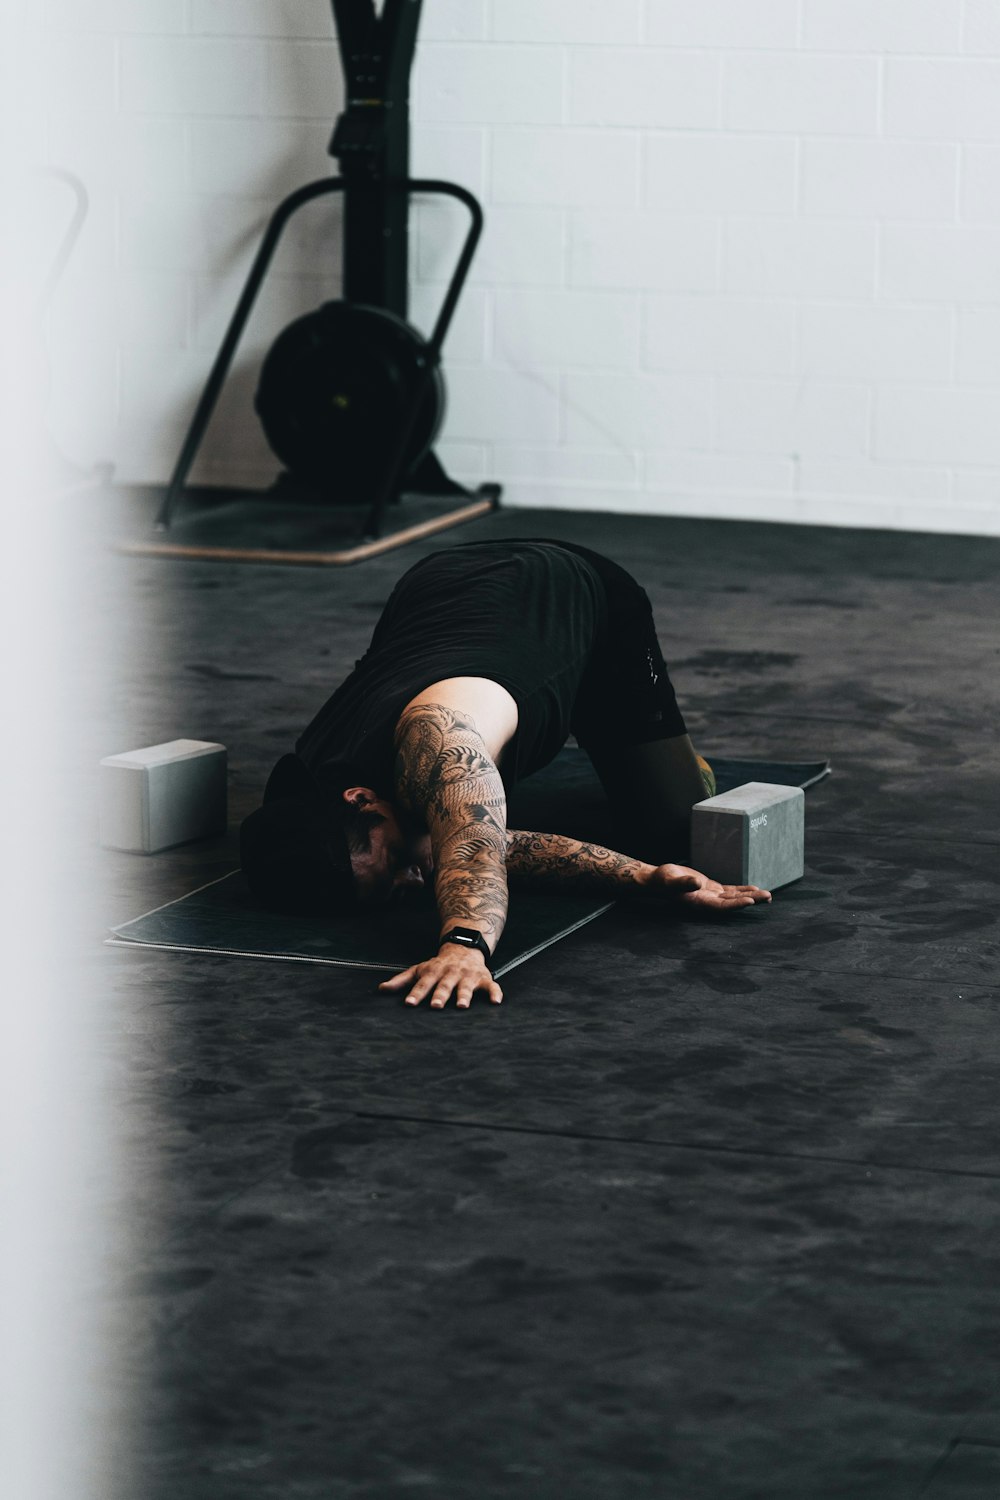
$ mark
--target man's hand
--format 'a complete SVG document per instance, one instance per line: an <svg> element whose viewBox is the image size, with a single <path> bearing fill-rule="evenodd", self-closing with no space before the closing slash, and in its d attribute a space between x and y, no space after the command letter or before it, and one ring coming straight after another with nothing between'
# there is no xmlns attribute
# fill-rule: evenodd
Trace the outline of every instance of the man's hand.
<svg viewBox="0 0 1000 1500"><path fill-rule="evenodd" d="M698 909L712 911L734 910L761 903L769 903L772 898L770 892L753 885L723 885L693 869L673 864L665 864L652 868L644 883L644 887L651 895L671 898Z"/></svg>
<svg viewBox="0 0 1000 1500"><path fill-rule="evenodd" d="M478 950L462 948L453 943L443 945L442 950L433 958L415 965L379 985L379 991L397 992L408 989L406 1000L407 1005L418 1005L430 994L432 1008L443 1008L454 993L458 1008L469 1008L474 993L482 990L495 1005L502 1002L502 991L491 975L482 955Z"/></svg>

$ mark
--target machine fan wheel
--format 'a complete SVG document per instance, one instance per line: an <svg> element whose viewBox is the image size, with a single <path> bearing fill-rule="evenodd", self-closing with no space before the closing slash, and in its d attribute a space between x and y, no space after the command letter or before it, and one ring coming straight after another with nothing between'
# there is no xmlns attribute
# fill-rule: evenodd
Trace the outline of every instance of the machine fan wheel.
<svg viewBox="0 0 1000 1500"><path fill-rule="evenodd" d="M333 300L295 321L279 335L263 362L255 403L269 445L291 474L335 504L367 504L377 489L384 465L395 448L403 424L409 422L420 381L424 383L403 459L403 472L410 473L430 449L445 416L445 388L440 368L428 369L427 341L398 315L376 307Z"/></svg>

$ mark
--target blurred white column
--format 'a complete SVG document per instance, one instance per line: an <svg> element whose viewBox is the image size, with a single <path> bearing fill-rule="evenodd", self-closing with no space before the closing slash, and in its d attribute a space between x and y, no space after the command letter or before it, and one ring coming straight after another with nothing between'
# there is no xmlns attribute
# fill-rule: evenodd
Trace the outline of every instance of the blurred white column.
<svg viewBox="0 0 1000 1500"><path fill-rule="evenodd" d="M0 1494L22 1500L85 1500L108 1495L102 1452L109 1441L93 1398L108 1378L108 1357L99 1340L99 1310L104 1302L102 1236L92 1199L95 1152L105 1149L97 1116L92 1000L79 972L81 840L67 817L74 730L65 707L68 687L75 682L71 516L79 510L57 502L43 486L45 370L37 302L61 240L38 206L44 148L44 5L37 0L3 0L0 77L0 651L0 1114Z"/></svg>

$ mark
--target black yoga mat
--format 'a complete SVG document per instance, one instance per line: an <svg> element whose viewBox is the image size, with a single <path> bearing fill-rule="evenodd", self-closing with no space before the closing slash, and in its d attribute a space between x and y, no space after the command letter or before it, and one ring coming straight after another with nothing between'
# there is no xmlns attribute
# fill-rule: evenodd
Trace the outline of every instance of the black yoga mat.
<svg viewBox="0 0 1000 1500"><path fill-rule="evenodd" d="M111 945L223 954L396 972L437 949L438 915L430 897L388 911L350 912L341 917L296 917L268 912L255 905L238 870L175 901L112 929ZM518 788L510 801L507 826L568 834L613 844L614 827L602 789L583 751L566 748L553 764ZM512 900L507 926L496 954L497 978L608 910L614 902L584 895L521 889ZM807 787L829 772L829 762L795 763L711 759L720 792L753 779Z"/></svg>
<svg viewBox="0 0 1000 1500"><path fill-rule="evenodd" d="M295 917L262 910L252 902L241 872L237 870L200 890L112 930L111 945L135 945L245 957L315 963L396 973L437 951L439 924L433 900L413 901L392 910L364 913L353 911L343 918ZM512 902L506 930L496 953L494 972L498 977L606 911L613 903L605 899L539 891Z"/></svg>

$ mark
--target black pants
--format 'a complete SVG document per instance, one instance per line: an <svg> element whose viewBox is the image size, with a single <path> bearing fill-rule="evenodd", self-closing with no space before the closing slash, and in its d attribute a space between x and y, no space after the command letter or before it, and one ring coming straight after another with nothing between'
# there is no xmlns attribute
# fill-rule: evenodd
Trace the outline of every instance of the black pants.
<svg viewBox="0 0 1000 1500"><path fill-rule="evenodd" d="M629 852L653 863L684 862L689 858L691 807L706 796L705 786L661 648L649 597L639 583L624 569L605 556L563 541L558 544L585 556L604 583L608 607L608 628L580 687L571 722L573 733L592 761L611 804Z"/></svg>
<svg viewBox="0 0 1000 1500"><path fill-rule="evenodd" d="M601 578L607 599L608 617L606 633L582 682L571 720L572 732L585 749L646 743L685 734L686 728L657 635L651 604L647 593L626 570L608 558L580 546L559 544L585 557Z"/></svg>

